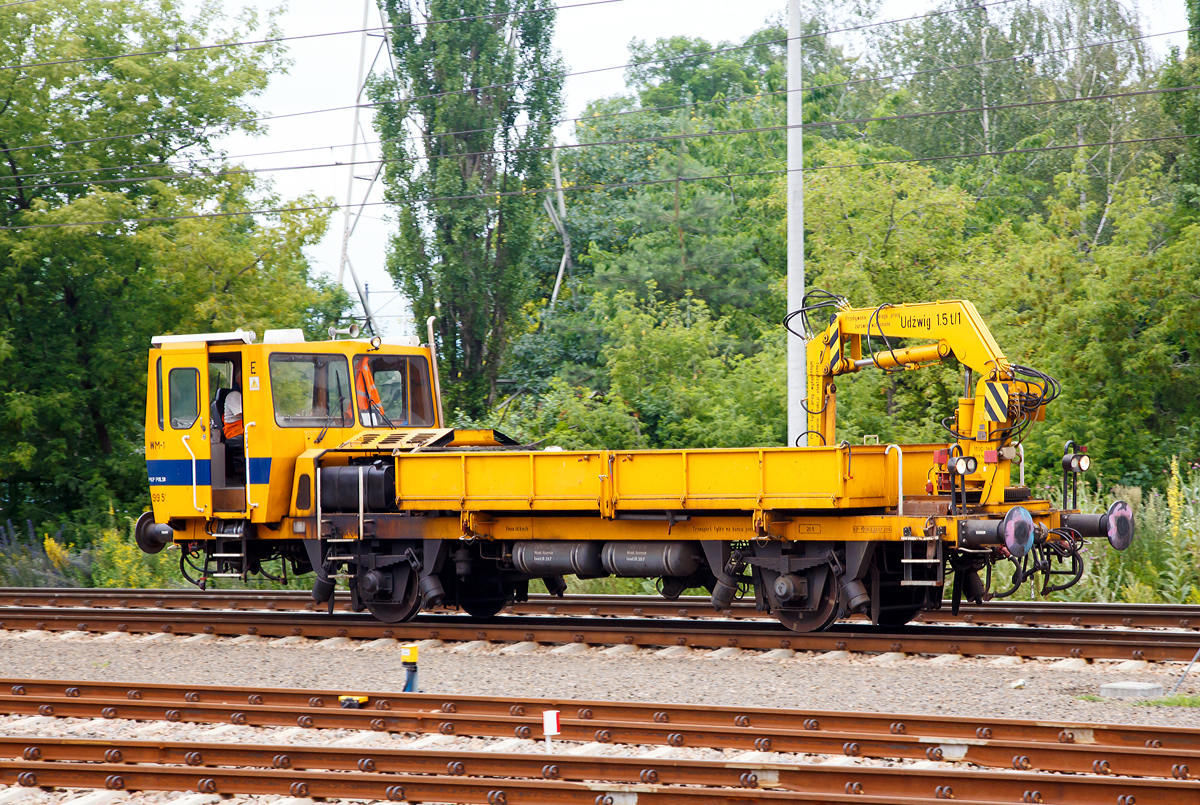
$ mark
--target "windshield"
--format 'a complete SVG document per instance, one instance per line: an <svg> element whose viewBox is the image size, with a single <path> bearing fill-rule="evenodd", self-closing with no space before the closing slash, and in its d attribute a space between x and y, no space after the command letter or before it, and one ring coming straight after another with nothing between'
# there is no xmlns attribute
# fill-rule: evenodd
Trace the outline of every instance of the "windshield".
<svg viewBox="0 0 1200 805"><path fill-rule="evenodd" d="M432 395L427 361L420 357L388 355L365 355L355 357L355 395L361 423L367 427L430 427L434 424Z"/></svg>
<svg viewBox="0 0 1200 805"><path fill-rule="evenodd" d="M282 427L306 427L310 428L349 427L353 425L352 396L348 363L344 356L329 354L287 354L277 353L270 356L269 369L276 424Z"/></svg>

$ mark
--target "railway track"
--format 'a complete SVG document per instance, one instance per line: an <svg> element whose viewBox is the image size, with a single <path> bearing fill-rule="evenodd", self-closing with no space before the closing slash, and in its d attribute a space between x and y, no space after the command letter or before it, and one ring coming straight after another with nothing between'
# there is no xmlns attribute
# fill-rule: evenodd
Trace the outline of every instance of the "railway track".
<svg viewBox="0 0 1200 805"><path fill-rule="evenodd" d="M2 710L62 717L155 720L515 738L518 745L539 734L543 709L561 710L564 741L586 742L590 753L488 752L336 746L262 745L0 736L0 782L10 785L166 790L389 800L483 802L493 805L541 802L620 804L637 802L704 803L723 801L904 802L944 799L978 802L1143 803L1147 802L1200 803L1200 784L1189 777L1200 765L1200 729L793 710L324 690L269 690L241 687L151 685L0 679ZM598 756L593 750L607 744L748 750L716 761L677 759L660 752L633 757ZM844 755L852 765L768 762L774 753ZM862 758L966 762L914 765L863 765ZM339 694L367 695L364 709L338 708Z"/></svg>
<svg viewBox="0 0 1200 805"><path fill-rule="evenodd" d="M1182 781L979 771L964 769L920 769L859 766L853 770L816 764L772 764L749 760L718 762L664 758L551 756L527 753L441 752L434 750L411 750L146 742L114 742L104 745L72 739L34 739L0 746L5 755L19 749L39 759L0 761L0 782L17 785L281 795L405 801L450 801L513 805L520 803L637 803L641 797L668 803L839 801L891 803L954 798L971 802L1066 802L1075 803L1158 802L1187 803L1200 801L1200 785Z"/></svg>
<svg viewBox="0 0 1200 805"><path fill-rule="evenodd" d="M980 625L1011 625L1183 629L1200 630L1200 607L1191 605L1037 602L992 602L982 605L963 604L957 617L948 609L920 614L919 622L928 624L957 623ZM135 590L0 588L0 607L35 607L136 609L261 610L280 612L313 611L325 608L315 605L307 591ZM770 620L769 614L756 611L752 603L738 602L722 613L714 610L706 597L688 596L672 601L652 596L582 595L559 598L536 594L528 601L507 607L506 614L605 617L636 617L753 620ZM349 596L338 594L334 609L349 611Z"/></svg>
<svg viewBox="0 0 1200 805"><path fill-rule="evenodd" d="M368 615L345 612L196 611L191 610L6 607L0 610L0 629L87 632L167 633L189 635L332 638L473 641L608 645L624 644L643 647L682 646L713 649L728 647L763 650L883 652L1164 661L1191 660L1200 644L1200 638L1189 632L1157 632L1145 630L947 625L912 625L897 630L846 623L820 633L796 633L765 619L739 621L706 619L622 618L510 615L482 621L458 615L424 614L404 624L383 624Z"/></svg>

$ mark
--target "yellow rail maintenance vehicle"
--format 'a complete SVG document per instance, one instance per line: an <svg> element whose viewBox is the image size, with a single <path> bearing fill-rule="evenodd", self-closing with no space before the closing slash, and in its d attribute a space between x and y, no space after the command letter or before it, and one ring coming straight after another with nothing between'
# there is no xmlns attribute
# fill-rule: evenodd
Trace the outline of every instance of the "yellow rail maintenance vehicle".
<svg viewBox="0 0 1200 805"><path fill-rule="evenodd" d="M331 605L336 582L345 580L354 606L390 623L409 620L423 608L454 605L474 617L492 617L512 600L524 600L531 580L542 579L552 594L565 592L564 576L656 578L664 598L704 586L719 611L744 594L794 631L818 630L853 612L866 613L875 624L903 625L922 610L941 608L948 583L951 605L1011 595L1036 573L1045 592L1072 586L1083 575L1082 540L1104 535L1117 550L1127 548L1135 534L1132 510L1121 501L1099 516L1065 508L1070 485L1092 460L1069 442L1063 457L1064 509L1037 498L1011 472L1024 459L1020 440L1058 393L1054 379L1007 360L970 302L948 301L857 309L826 291L812 291L784 326L803 322L808 337L808 446L734 449L566 450L519 445L496 431L454 429L443 422L431 323L428 345L414 339L348 338L306 343L300 330L268 330L260 344L251 332L157 336L150 351L146 419L146 456L153 506L136 524L136 542L147 553L178 545L185 574L202 587L211 579L265 575L264 562L280 558L295 573L315 572L314 600ZM837 378L856 371L908 371L953 358L965 369L965 395L944 422L949 438L941 444L849 444L836 438ZM992 568L1012 562L1012 581L993 591ZM808 326L813 313L828 317L818 333Z"/></svg>

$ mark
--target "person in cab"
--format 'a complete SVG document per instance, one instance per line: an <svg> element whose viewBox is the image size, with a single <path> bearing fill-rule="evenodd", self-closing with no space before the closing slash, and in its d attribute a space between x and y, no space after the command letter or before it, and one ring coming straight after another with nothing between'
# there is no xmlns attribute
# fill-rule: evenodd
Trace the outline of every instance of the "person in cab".
<svg viewBox="0 0 1200 805"><path fill-rule="evenodd" d="M226 483L245 484L245 450L243 416L243 403L240 379L240 367L234 364L231 387L227 389L220 389L217 394L215 407L219 417L225 446Z"/></svg>

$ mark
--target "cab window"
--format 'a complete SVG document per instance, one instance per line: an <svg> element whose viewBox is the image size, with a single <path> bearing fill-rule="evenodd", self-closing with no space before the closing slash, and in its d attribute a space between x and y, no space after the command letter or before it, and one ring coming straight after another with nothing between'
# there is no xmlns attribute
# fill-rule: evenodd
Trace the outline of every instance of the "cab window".
<svg viewBox="0 0 1200 805"><path fill-rule="evenodd" d="M222 357L220 358L210 357L209 368L209 388L211 393L223 389L230 389L233 385L233 376L234 364L231 359Z"/></svg>
<svg viewBox="0 0 1200 805"><path fill-rule="evenodd" d="M355 358L355 397L361 423L367 427L429 427L433 425L433 405L428 363L424 358L392 355L360 355Z"/></svg>
<svg viewBox="0 0 1200 805"><path fill-rule="evenodd" d="M176 368L170 370L168 378L170 419L172 428L186 430L191 428L199 417L200 405L200 393L199 372L193 368Z"/></svg>
<svg viewBox="0 0 1200 805"><path fill-rule="evenodd" d="M275 353L269 357L269 370L276 423L281 427L305 427L309 428L350 427L353 423L353 392L347 359L343 355Z"/></svg>

